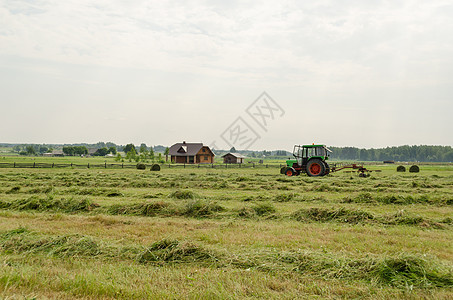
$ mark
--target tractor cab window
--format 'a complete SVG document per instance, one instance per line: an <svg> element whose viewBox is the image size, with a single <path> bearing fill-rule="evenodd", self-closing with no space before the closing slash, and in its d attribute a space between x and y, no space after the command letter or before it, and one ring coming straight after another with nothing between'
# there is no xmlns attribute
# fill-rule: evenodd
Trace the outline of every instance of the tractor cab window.
<svg viewBox="0 0 453 300"><path fill-rule="evenodd" d="M320 156L325 156L325 149L321 147L317 148L316 147L316 152L317 154L315 155Z"/></svg>
<svg viewBox="0 0 453 300"><path fill-rule="evenodd" d="M307 148L307 157L318 156L326 156L326 152L324 148L322 147L315 147L311 148Z"/></svg>
<svg viewBox="0 0 453 300"><path fill-rule="evenodd" d="M308 157L317 156L317 151L316 153L317 148L309 148L307 149L308 151L308 155L307 155Z"/></svg>

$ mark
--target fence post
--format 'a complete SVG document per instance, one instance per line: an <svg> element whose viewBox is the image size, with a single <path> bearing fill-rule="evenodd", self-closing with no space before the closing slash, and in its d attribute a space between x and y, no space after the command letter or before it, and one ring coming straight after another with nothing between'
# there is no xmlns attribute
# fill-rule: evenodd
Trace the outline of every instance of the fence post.
<svg viewBox="0 0 453 300"><path fill-rule="evenodd" d="M35 168L35 164L36 164L34 161L33 168Z"/></svg>
<svg viewBox="0 0 453 300"><path fill-rule="evenodd" d="M122 163L122 168L124 168L124 163Z"/></svg>
<svg viewBox="0 0 453 300"><path fill-rule="evenodd" d="M212 164L212 168L214 168L213 162Z"/></svg>
<svg viewBox="0 0 453 300"><path fill-rule="evenodd" d="M105 161L105 168L107 168L107 165Z"/></svg>
<svg viewBox="0 0 453 300"><path fill-rule="evenodd" d="M186 165L184 162L184 169Z"/></svg>
<svg viewBox="0 0 453 300"><path fill-rule="evenodd" d="M70 165L72 168L73 164L73 163L71 163Z"/></svg>
<svg viewBox="0 0 453 300"><path fill-rule="evenodd" d="M90 168L89 163L87 164L87 168ZM71 165L72 165L72 164L71 163Z"/></svg>
<svg viewBox="0 0 453 300"><path fill-rule="evenodd" d="M16 163L14 161L14 167L13 165L14 169L16 167Z"/></svg>
<svg viewBox="0 0 453 300"><path fill-rule="evenodd" d="M52 168L54 168L54 163L52 163Z"/></svg>

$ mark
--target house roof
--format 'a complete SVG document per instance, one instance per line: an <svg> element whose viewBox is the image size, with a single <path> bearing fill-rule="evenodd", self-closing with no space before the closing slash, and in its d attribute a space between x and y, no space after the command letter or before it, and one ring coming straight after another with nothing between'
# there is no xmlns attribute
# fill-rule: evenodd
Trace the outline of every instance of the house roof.
<svg viewBox="0 0 453 300"><path fill-rule="evenodd" d="M228 153L222 156L223 157L224 157L228 155L231 155L237 158L246 158L246 157L238 153Z"/></svg>
<svg viewBox="0 0 453 300"><path fill-rule="evenodd" d="M187 143L183 142L185 143L177 143L173 145L169 148L169 155L174 156L195 156L200 150L203 146L203 144L201 143Z"/></svg>

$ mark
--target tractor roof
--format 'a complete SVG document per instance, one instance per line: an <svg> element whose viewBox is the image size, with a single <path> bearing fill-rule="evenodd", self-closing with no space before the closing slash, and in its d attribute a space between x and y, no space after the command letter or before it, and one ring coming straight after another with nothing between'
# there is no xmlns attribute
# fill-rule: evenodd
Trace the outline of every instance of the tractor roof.
<svg viewBox="0 0 453 300"><path fill-rule="evenodd" d="M303 147L310 148L320 148L320 147L324 148L329 152L333 152L330 149L325 146L327 145L319 144L312 144L310 145L303 145Z"/></svg>

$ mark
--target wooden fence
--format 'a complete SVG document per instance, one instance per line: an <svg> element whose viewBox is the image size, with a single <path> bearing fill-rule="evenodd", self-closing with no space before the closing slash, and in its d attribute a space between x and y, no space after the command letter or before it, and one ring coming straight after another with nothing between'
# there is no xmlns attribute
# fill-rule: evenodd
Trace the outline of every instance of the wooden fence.
<svg viewBox="0 0 453 300"><path fill-rule="evenodd" d="M0 168L93 168L116 169L132 169L136 168L136 164L113 163L95 164L86 163L88 164L63 163L40 163L36 162L30 163L20 163L13 162L9 163L0 163ZM224 168L224 169L233 168L280 168L285 165L279 164L269 164L251 163L246 164L159 164L161 168L215 168L219 169ZM147 170L154 164L145 164Z"/></svg>

